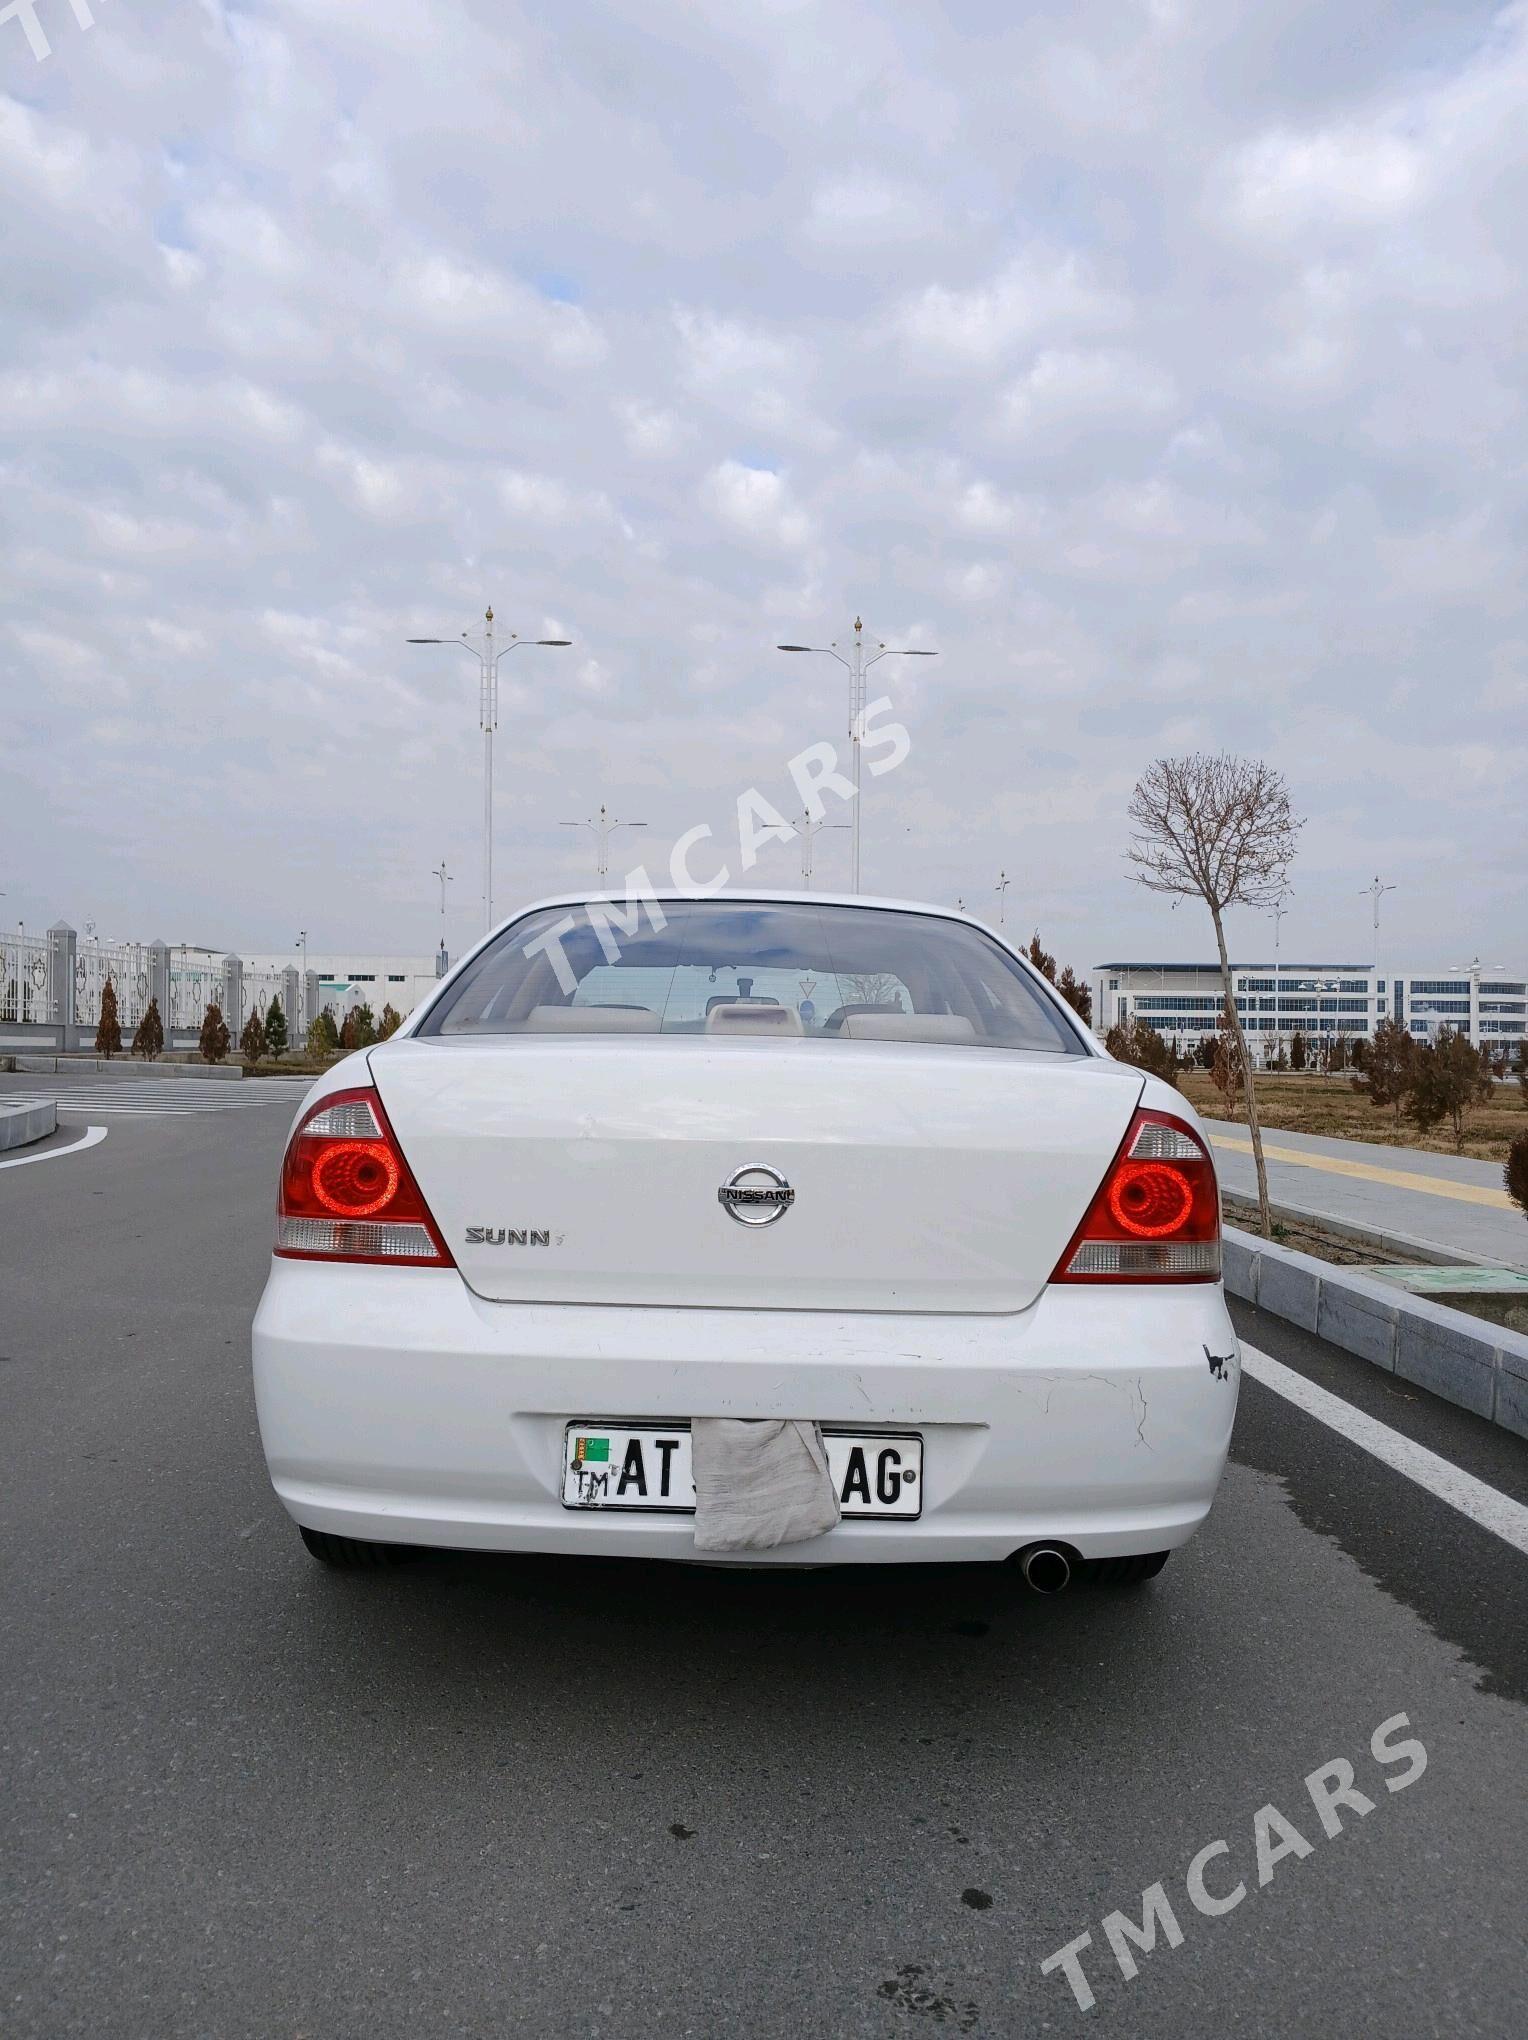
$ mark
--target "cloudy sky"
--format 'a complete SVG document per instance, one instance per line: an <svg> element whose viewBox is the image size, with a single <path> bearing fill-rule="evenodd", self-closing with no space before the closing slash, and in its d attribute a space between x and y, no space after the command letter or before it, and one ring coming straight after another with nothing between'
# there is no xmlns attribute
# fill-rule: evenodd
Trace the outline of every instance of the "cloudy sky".
<svg viewBox="0 0 1528 2040"><path fill-rule="evenodd" d="M50 53L39 62L19 18L0 21L0 520L0 917L231 946L428 950L438 925L431 867L451 868L453 949L479 925L481 772L474 668L462 652L408 650L405 635L460 632L492 601L503 629L574 637L571 652L517 652L504 666L497 845L501 907L585 880L589 838L557 826L598 806L646 820L656 873L674 836L704 820L736 868L734 801L750 785L790 809L789 756L846 724L840 668L773 652L777 638L844 639L857 608L876 637L941 653L877 668L914 741L906 766L870 787L864 820L866 889L988 906L1001 867L1016 920L1072 961L1206 953L1204 918L1132 888L1122 866L1130 786L1156 753L1227 746L1277 763L1307 820L1283 954L1368 955L1367 881L1385 876L1388 961L1524 963L1528 779L1528 7L1376 0L601 0L534 8L472 0L96 0L86 29L67 0L35 0ZM770 845L753 877L795 883L795 849ZM847 872L843 833L820 839L819 883ZM1246 915L1239 946L1268 949L1268 923Z"/></svg>

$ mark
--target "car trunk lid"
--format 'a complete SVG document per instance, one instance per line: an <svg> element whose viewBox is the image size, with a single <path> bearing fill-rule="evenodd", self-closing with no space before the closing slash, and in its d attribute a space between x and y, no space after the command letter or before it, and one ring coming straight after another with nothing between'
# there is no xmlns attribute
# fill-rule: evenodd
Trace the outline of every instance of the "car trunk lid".
<svg viewBox="0 0 1528 2040"><path fill-rule="evenodd" d="M909 1043L513 1036L464 1041L402 1039L372 1053L371 1068L390 1122L466 1282L480 1298L507 1302L920 1312L1014 1312L1028 1307L1045 1285L1123 1138L1143 1087L1139 1073L1106 1060ZM719 1194L742 1171L739 1189L765 1193L743 1202Z"/></svg>

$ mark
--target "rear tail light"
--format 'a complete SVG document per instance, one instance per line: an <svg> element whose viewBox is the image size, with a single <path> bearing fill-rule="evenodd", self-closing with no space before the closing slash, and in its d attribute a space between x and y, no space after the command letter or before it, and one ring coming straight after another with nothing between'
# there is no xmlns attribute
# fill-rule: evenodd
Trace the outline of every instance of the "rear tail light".
<svg viewBox="0 0 1528 2040"><path fill-rule="evenodd" d="M424 1266L454 1265L391 1130L376 1091L362 1087L329 1094L306 1115L291 1138L283 1162L278 1197L276 1253L285 1257Z"/></svg>
<svg viewBox="0 0 1528 2040"><path fill-rule="evenodd" d="M1051 1279L1055 1282L1217 1281L1221 1271L1220 1203L1214 1169L1204 1142L1183 1121L1161 1111L1141 1110L1135 1114L1119 1152Z"/></svg>

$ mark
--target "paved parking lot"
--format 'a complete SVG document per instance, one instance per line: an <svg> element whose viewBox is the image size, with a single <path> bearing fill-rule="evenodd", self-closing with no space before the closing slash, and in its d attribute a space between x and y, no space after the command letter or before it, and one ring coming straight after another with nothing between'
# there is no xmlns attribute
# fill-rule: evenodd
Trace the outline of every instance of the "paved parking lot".
<svg viewBox="0 0 1528 2040"><path fill-rule="evenodd" d="M1245 1382L1233 1465L1207 1531L1139 1594L1087 1589L1041 1601L1002 1572L780 1575L436 1556L384 1578L331 1577L311 1563L266 1486L249 1391L248 1328L269 1252L273 1183L292 1104L111 1122L98 1145L0 1176L0 2030L8 2036L611 2034L868 2035L1082 2033L1508 2034L1528 2028L1523 1892L1528 1863L1528 1557L1263 1387ZM1517 1500L1528 1501L1520 1444L1243 1310L1242 1336ZM1341 1759L1372 1808L1329 1840L1304 1779ZM1146 1954L1120 1930L1159 1880L1175 1922ZM1370 1754L1375 1729L1404 1712L1426 1770ZM1096 2006L1084 2014L1055 1953L1090 1934L1073 1959ZM1198 1858L1206 1893L1232 1909L1207 1913L1189 1895Z"/></svg>

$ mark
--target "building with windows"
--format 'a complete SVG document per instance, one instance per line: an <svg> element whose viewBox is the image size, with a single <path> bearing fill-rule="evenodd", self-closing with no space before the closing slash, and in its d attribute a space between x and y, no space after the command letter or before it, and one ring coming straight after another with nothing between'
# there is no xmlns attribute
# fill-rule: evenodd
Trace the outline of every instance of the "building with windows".
<svg viewBox="0 0 1528 2040"><path fill-rule="evenodd" d="M1405 974L1377 971L1372 964L1275 962L1233 964L1236 1004L1250 1047L1261 1061L1271 1060L1296 1030L1308 1037L1372 1036L1380 1020L1392 1016L1424 1042L1446 1026L1467 1034L1474 1046L1514 1049L1528 1027L1528 976L1487 976L1481 972ZM1094 1026L1101 1035L1117 1022L1138 1016L1181 1050L1220 1027L1224 991L1217 964L1119 962L1094 967Z"/></svg>
<svg viewBox="0 0 1528 2040"><path fill-rule="evenodd" d="M354 1004L369 1004L378 1018L387 1003L403 1017L435 986L442 969L439 958L367 956L354 952L320 952L309 951L306 968L317 980L315 1009L325 1007L340 1021ZM301 950L275 955L245 955L241 959L247 978L258 983L303 960Z"/></svg>

